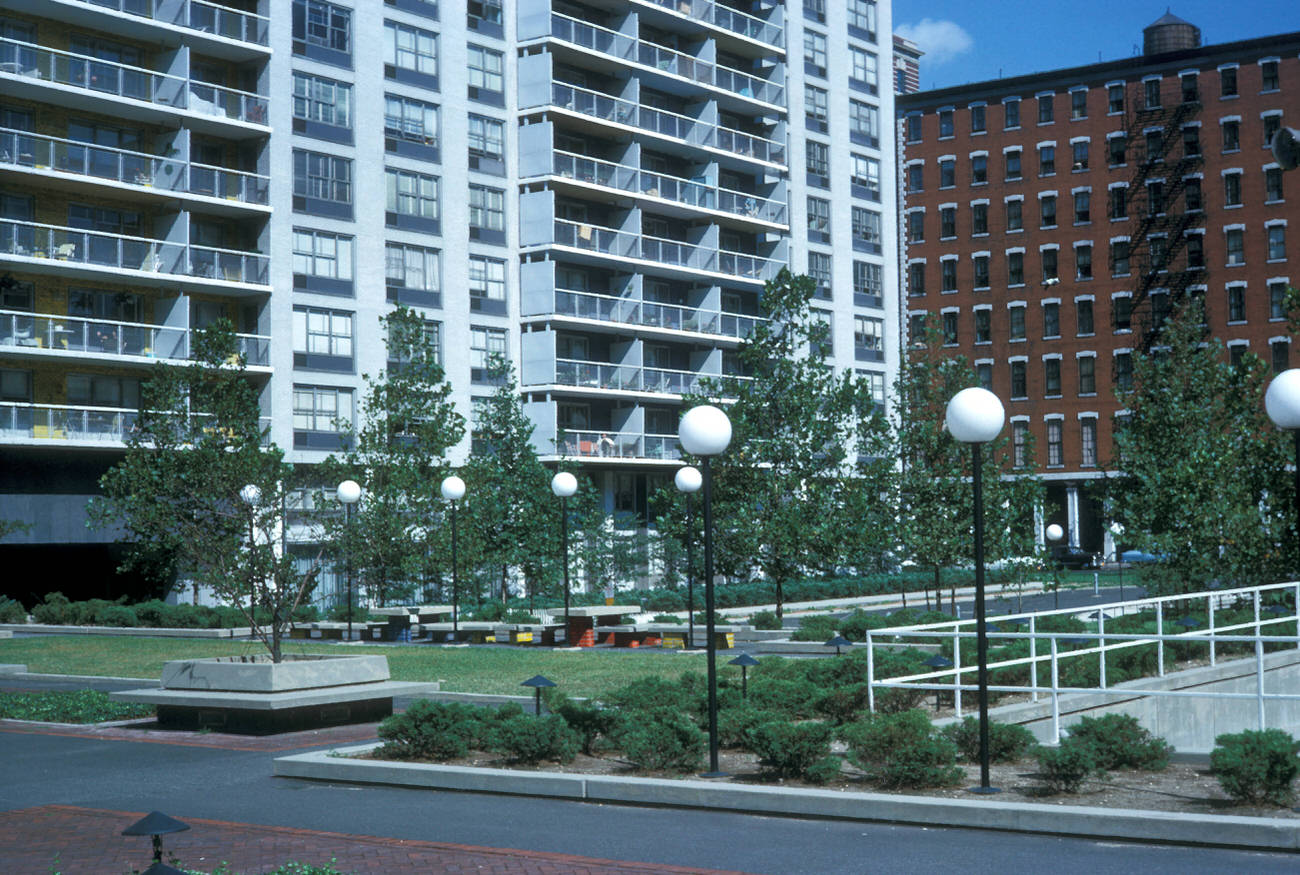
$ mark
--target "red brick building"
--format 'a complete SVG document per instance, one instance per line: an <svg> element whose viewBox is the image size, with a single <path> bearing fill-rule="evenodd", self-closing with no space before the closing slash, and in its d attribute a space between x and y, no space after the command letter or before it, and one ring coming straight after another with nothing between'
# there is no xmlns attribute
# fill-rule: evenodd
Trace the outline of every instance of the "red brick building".
<svg viewBox="0 0 1300 875"><path fill-rule="evenodd" d="M1112 420L1119 410L1114 391L1131 377L1132 355L1152 347L1165 315L1187 296L1202 296L1210 329L1237 356L1254 352L1280 370L1298 362L1281 304L1287 285L1300 281L1300 228L1287 228L1300 200L1300 172L1284 177L1268 147L1280 125L1300 126L1300 33L1201 47L1199 29L1168 14L1144 31L1145 53L1133 58L898 97L905 143L901 165L905 303L913 332L923 318L943 330L945 346L975 363L982 383L1005 402L1014 445L1033 435L1037 463L1049 487L1045 522L1061 522L1072 544L1112 555L1097 483L1111 457Z"/></svg>

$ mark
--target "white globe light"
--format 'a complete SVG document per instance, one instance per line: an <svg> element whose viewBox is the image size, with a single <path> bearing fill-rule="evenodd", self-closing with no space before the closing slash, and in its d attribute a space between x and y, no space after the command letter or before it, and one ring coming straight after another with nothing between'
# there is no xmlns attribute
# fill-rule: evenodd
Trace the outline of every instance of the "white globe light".
<svg viewBox="0 0 1300 875"><path fill-rule="evenodd" d="M441 481L441 494L444 499L450 501L457 501L464 497L466 490L466 486L463 480L459 476L453 475L449 475Z"/></svg>
<svg viewBox="0 0 1300 875"><path fill-rule="evenodd" d="M680 443L687 453L699 456L715 456L725 451L732 437L732 428L727 414L717 407L710 405L699 405L686 412L679 423L678 435Z"/></svg>
<svg viewBox="0 0 1300 875"><path fill-rule="evenodd" d="M1052 524L1046 527L1046 535L1047 539L1054 542L1059 541L1064 537L1064 532L1061 526L1057 524Z"/></svg>
<svg viewBox="0 0 1300 875"><path fill-rule="evenodd" d="M999 399L990 391L977 387L971 387L958 392L949 402L946 409L946 421L948 429L955 439L963 443L985 443L994 439L1002 429L1005 417L1004 407Z"/></svg>
<svg viewBox="0 0 1300 875"><path fill-rule="evenodd" d="M247 505L251 507L257 507L260 503L262 494L260 488L254 484L248 484L241 488L239 495L242 501Z"/></svg>
<svg viewBox="0 0 1300 875"><path fill-rule="evenodd" d="M1123 534L1124 528L1122 524L1117 521L1113 521L1109 527L1111 534L1117 536Z"/></svg>
<svg viewBox="0 0 1300 875"><path fill-rule="evenodd" d="M361 488L359 484L352 480L345 480L338 485L336 492L336 497L341 503L350 505L356 503L359 499L361 495Z"/></svg>
<svg viewBox="0 0 1300 875"><path fill-rule="evenodd" d="M684 493L693 493L699 490L702 485L702 476L699 470L692 466L684 466L677 471L675 477L675 484L677 489Z"/></svg>
<svg viewBox="0 0 1300 875"><path fill-rule="evenodd" d="M554 495L560 498L567 498L572 496L577 492L578 484L575 476L568 472L559 472L552 477L551 486Z"/></svg>
<svg viewBox="0 0 1300 875"><path fill-rule="evenodd" d="M1271 381L1266 392L1265 405L1268 416L1280 428L1288 430L1300 430L1300 369L1289 369L1280 373Z"/></svg>

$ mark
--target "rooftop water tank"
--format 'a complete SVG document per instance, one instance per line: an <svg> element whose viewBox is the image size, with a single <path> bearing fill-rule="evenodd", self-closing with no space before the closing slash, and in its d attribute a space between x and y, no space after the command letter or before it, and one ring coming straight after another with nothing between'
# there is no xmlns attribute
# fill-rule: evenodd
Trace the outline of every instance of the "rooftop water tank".
<svg viewBox="0 0 1300 875"><path fill-rule="evenodd" d="M1199 28L1167 11L1165 15L1144 29L1144 55L1155 55L1198 48L1201 43L1201 33Z"/></svg>

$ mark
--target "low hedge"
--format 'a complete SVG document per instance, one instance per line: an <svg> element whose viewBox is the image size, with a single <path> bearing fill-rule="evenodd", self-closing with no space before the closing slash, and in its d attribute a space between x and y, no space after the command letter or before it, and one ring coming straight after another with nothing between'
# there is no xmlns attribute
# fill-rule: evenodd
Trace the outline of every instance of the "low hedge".
<svg viewBox="0 0 1300 875"><path fill-rule="evenodd" d="M129 606L124 597L116 601L97 599L73 602L60 592L46 594L44 601L32 607L31 615L33 622L50 625L172 628L235 628L246 625L247 619L238 608L168 603L156 599ZM293 612L295 622L311 622L320 618L315 606L303 605ZM270 623L270 612L259 607L254 613L259 623ZM357 622L363 621L368 612L361 610L354 615Z"/></svg>

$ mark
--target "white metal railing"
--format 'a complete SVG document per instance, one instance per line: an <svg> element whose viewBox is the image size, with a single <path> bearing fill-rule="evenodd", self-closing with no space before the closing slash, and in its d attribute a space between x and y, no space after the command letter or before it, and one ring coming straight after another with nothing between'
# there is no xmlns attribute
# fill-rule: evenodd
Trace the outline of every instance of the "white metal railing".
<svg viewBox="0 0 1300 875"><path fill-rule="evenodd" d="M72 174L168 191L186 191L193 194L264 205L268 202L269 177L230 169L178 161L174 159L27 132L9 128L0 128L0 164Z"/></svg>
<svg viewBox="0 0 1300 875"><path fill-rule="evenodd" d="M702 381L706 379L717 379L717 375L701 374L696 372L671 369L645 367L642 372L643 391L679 395L690 393L699 394L703 392Z"/></svg>
<svg viewBox="0 0 1300 875"><path fill-rule="evenodd" d="M1157 597L1079 608L1061 609L988 618L986 634L990 642L1028 641L1029 656L987 662L988 671L1024 666L1028 669L1029 683L989 683L989 691L1028 695L1033 702L1050 696L1053 738L1060 739L1061 695L1083 693L1127 698L1150 696L1255 701L1258 729L1266 728L1265 701L1300 701L1300 692L1265 692L1265 644L1300 645L1300 583L1287 582L1250 587ZM974 619L867 630L866 636L869 709L875 710L876 688L906 688L952 692L956 717L962 717L962 693L978 689L972 678L978 668L974 662L963 664L961 642L974 640L979 633ZM1176 690L1108 686L1106 671L1106 655L1132 648L1154 647L1156 676L1165 676L1165 652L1167 645L1203 644L1208 651L1209 665L1217 665L1222 645L1250 645L1255 659L1255 691L1246 693ZM938 642L952 653L952 667L884 679L875 678L875 646L897 648L899 641ZM1092 688L1061 685L1060 664L1077 658L1096 661L1098 685ZM1106 617L1145 611L1153 611L1153 631L1136 633L1106 632ZM1096 618L1096 631L1038 631L1044 618L1070 617L1083 613ZM1206 628L1185 628L1177 632L1165 632L1170 613L1183 614L1191 605L1202 604L1207 618ZM1252 608L1250 620L1234 623L1216 622L1216 612L1240 607L1244 601ZM1275 611L1263 606L1265 595L1291 595L1291 604ZM1048 669L1049 683L1039 681L1040 666ZM1005 631L1004 625L1027 626L1027 631Z"/></svg>
<svg viewBox="0 0 1300 875"><path fill-rule="evenodd" d="M163 240L10 220L0 220L0 254L74 262L107 268L221 279L235 283L268 284L269 258L262 254L169 242Z"/></svg>
<svg viewBox="0 0 1300 875"><path fill-rule="evenodd" d="M138 409L77 405L61 405L19 402L0 402L0 441L100 442L108 444L124 444L134 429L138 418ZM264 433L270 427L270 417L262 417L258 420ZM269 442L269 436L264 438L264 443Z"/></svg>
<svg viewBox="0 0 1300 875"><path fill-rule="evenodd" d="M694 19L759 41L778 49L783 49L782 28L766 21L710 0L644 0Z"/></svg>
<svg viewBox="0 0 1300 875"><path fill-rule="evenodd" d="M785 264L779 261L755 255L711 248L687 242L642 235L602 226L562 219L554 219L555 244L597 252L623 258L647 260L697 271L728 274L738 278L761 282L774 278Z"/></svg>
<svg viewBox="0 0 1300 875"><path fill-rule="evenodd" d="M44 314L0 309L0 347L67 352L94 353L171 361L188 361L191 355L193 331L185 328L67 315ZM268 367L270 337L250 334L236 334L238 347L249 366Z"/></svg>
<svg viewBox="0 0 1300 875"><path fill-rule="evenodd" d="M555 293L555 314L637 326L646 326L719 335L740 339L748 335L762 319L757 317L700 308L631 299L580 291L557 289Z"/></svg>
<svg viewBox="0 0 1300 875"><path fill-rule="evenodd" d="M80 0L90 5L113 10L235 40L264 46L268 45L268 19L255 13L238 10L202 0Z"/></svg>
<svg viewBox="0 0 1300 875"><path fill-rule="evenodd" d="M578 431L561 429L557 449L562 455L589 458L643 459L674 460L681 457L676 435L643 434L614 431Z"/></svg>
<svg viewBox="0 0 1300 875"><path fill-rule="evenodd" d="M555 365L555 384L586 388L640 391L642 384L641 367L577 360L557 359Z"/></svg>
<svg viewBox="0 0 1300 875"><path fill-rule="evenodd" d="M0 73L76 87L130 99L242 122L266 124L268 102L266 97L189 78L156 72L148 69L47 48L18 40L0 38Z"/></svg>
<svg viewBox="0 0 1300 875"><path fill-rule="evenodd" d="M784 101L784 86L722 65L701 60L690 55L553 11L551 32L554 37L615 58L653 68L667 74L679 76L706 86L714 87L737 95L778 105Z"/></svg>

